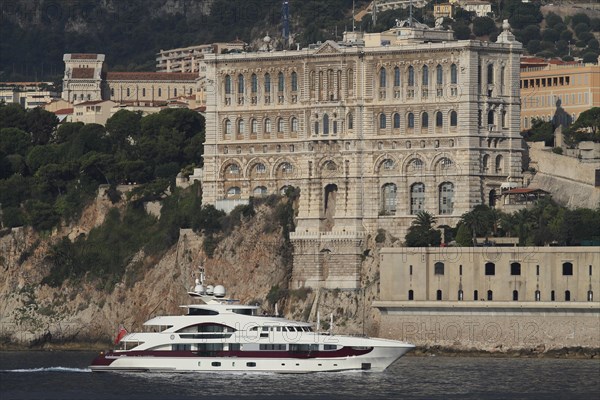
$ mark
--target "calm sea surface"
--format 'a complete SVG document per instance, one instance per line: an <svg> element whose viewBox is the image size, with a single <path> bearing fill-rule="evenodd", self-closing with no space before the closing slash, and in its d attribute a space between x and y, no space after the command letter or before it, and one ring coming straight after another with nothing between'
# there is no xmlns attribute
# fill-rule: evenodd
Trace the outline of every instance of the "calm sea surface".
<svg viewBox="0 0 600 400"><path fill-rule="evenodd" d="M383 373L363 372L306 374L302 375L190 373L171 374L159 373L91 373L86 367L96 353L59 351L55 352L0 352L0 400L23 399L204 399L270 398L293 399L477 399L600 399L600 360L524 359L441 357L404 357Z"/></svg>

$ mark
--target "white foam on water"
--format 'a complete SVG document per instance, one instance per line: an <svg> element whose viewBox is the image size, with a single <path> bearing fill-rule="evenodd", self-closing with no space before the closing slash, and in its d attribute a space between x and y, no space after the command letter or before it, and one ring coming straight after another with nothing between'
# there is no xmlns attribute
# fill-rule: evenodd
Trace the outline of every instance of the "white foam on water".
<svg viewBox="0 0 600 400"><path fill-rule="evenodd" d="M0 370L0 372L17 373L26 373L47 372L59 372L82 373L87 373L92 371L87 368L80 368L58 367L46 367L44 368L18 369L4 370Z"/></svg>

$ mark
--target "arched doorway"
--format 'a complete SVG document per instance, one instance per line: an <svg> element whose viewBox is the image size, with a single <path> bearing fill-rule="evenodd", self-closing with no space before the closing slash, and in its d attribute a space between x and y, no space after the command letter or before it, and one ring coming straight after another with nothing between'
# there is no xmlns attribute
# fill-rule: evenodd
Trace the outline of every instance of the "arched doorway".
<svg viewBox="0 0 600 400"><path fill-rule="evenodd" d="M336 208L336 200L338 189L337 185L333 184L329 184L325 186L324 193L324 208L325 226L324 224L325 231L331 231L334 225L334 221Z"/></svg>
<svg viewBox="0 0 600 400"><path fill-rule="evenodd" d="M495 207L496 199L496 191L495 189L491 189L489 193L489 206L491 207Z"/></svg>

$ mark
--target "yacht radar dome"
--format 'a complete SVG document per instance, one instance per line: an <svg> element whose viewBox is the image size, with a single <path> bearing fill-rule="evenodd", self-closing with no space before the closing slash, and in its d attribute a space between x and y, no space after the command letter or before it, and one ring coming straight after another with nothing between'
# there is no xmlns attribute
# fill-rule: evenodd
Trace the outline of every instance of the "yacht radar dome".
<svg viewBox="0 0 600 400"><path fill-rule="evenodd" d="M225 287L222 285L216 285L214 288L213 293L214 291L214 296L220 298L224 297L226 293Z"/></svg>
<svg viewBox="0 0 600 400"><path fill-rule="evenodd" d="M214 291L214 289L212 285L208 285L207 287L206 285L206 294L209 295L213 295Z"/></svg>

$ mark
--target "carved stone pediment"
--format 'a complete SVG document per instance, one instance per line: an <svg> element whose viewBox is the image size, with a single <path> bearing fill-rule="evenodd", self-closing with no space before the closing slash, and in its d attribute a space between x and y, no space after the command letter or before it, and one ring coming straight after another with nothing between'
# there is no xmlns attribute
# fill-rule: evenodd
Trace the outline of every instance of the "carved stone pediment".
<svg viewBox="0 0 600 400"><path fill-rule="evenodd" d="M340 49L336 42L331 41L327 41L320 46L315 52L315 54L335 54L340 52Z"/></svg>

